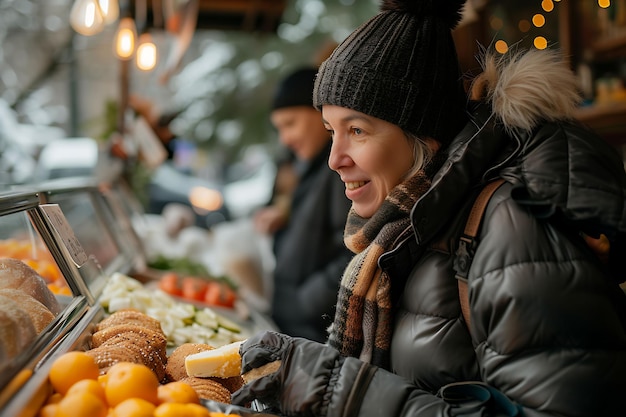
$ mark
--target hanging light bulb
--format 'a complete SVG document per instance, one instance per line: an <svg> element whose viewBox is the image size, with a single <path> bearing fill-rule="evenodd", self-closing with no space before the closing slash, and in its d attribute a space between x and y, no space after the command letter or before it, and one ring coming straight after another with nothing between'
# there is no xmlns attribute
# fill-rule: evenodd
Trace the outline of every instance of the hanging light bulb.
<svg viewBox="0 0 626 417"><path fill-rule="evenodd" d="M157 55L157 51L156 46L152 40L152 38L149 33L143 33L139 39L137 51L137 65L139 69L146 71L152 70L156 65Z"/></svg>
<svg viewBox="0 0 626 417"><path fill-rule="evenodd" d="M103 15L105 25L111 24L118 19L119 13L119 7L118 0L97 0Z"/></svg>
<svg viewBox="0 0 626 417"><path fill-rule="evenodd" d="M136 33L135 23L133 19L129 17L121 19L116 33L114 47L116 56L122 60L126 60L131 58L134 52L135 47Z"/></svg>
<svg viewBox="0 0 626 417"><path fill-rule="evenodd" d="M96 34L103 30L104 26L104 18L98 0L75 0L75 1L70 12L70 23L73 29L78 33L82 35L89 36Z"/></svg>

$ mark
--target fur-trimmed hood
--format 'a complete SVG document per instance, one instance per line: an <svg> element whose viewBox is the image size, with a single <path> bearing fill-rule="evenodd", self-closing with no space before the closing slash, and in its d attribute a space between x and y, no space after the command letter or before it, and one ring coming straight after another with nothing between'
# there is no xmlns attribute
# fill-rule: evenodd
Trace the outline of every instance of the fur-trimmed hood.
<svg viewBox="0 0 626 417"><path fill-rule="evenodd" d="M508 132L519 130L530 131L542 121L553 121L573 119L574 111L580 103L580 97L577 78L573 72L569 70L558 52L551 50L533 50L517 52L497 56L493 53L484 53L481 61L483 72L474 80L471 91L471 98L475 100L485 100L490 103L493 111Z"/></svg>
<svg viewBox="0 0 626 417"><path fill-rule="evenodd" d="M502 56L485 55L483 61L484 73L477 77L471 90L468 112L469 121L446 150L446 161L433 180L433 187L413 206L412 219L418 242L427 241L435 235L441 225L455 216L456 208L472 197L472 191L482 187L486 181L501 177L514 186L514 199L544 219L557 216L577 224L579 230L594 236L601 233L624 242L626 235L626 174L621 156L605 141L596 134L576 121L574 115L580 98L576 77L555 51L531 51Z"/></svg>

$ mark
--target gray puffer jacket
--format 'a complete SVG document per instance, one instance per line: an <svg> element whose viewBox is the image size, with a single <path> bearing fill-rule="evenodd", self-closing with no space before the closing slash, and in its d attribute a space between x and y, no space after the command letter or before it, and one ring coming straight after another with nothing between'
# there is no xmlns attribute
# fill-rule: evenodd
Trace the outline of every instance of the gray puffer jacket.
<svg viewBox="0 0 626 417"><path fill-rule="evenodd" d="M582 231L592 235L604 232L612 241L611 265L615 279L626 270L626 173L617 152L587 130L569 121L568 105L575 91L562 91L571 81L548 54L536 52L512 60L505 68L486 65L486 100L471 107L470 121L448 148L448 158L434 180L432 188L415 205L412 212L412 233L378 261L392 276L395 302L395 324L391 348L391 370L380 370L347 357L332 385L327 416L440 416L463 415L486 416L514 415L507 405L527 416L626 416L626 365L625 296L615 281L578 235ZM462 317L454 268L455 251L473 199L486 182L499 176L508 182L497 190L487 207L469 277L471 324L469 331ZM489 406L483 394L491 392L493 399L504 393L505 399ZM342 411L333 407L342 403Z"/></svg>

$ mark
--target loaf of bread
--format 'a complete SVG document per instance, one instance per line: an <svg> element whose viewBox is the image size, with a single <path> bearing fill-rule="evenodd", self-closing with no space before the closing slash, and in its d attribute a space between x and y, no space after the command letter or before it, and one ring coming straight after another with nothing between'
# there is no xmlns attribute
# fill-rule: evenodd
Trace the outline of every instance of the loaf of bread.
<svg viewBox="0 0 626 417"><path fill-rule="evenodd" d="M36 338L37 333L29 315L20 305L19 301L6 297L0 297L0 351L2 354L0 365L15 357Z"/></svg>
<svg viewBox="0 0 626 417"><path fill-rule="evenodd" d="M0 289L0 299L5 298L15 300L18 302L20 309L27 313L33 326L37 334L41 333L48 324L54 320L55 316L47 307L37 300L19 290L13 289Z"/></svg>
<svg viewBox="0 0 626 417"><path fill-rule="evenodd" d="M32 268L20 260L11 258L2 258L0 261L0 289L14 289L19 290L34 298L48 308L54 316L61 312L62 308L56 297L48 287L44 279Z"/></svg>
<svg viewBox="0 0 626 417"><path fill-rule="evenodd" d="M167 339L161 328L159 321L137 310L128 309L118 311L103 320L96 326L96 331L92 334L91 349L86 352L94 358L100 369L101 374L105 374L110 366L123 361L144 364L152 370L160 381L166 381L166 369L167 355L166 351Z"/></svg>
<svg viewBox="0 0 626 417"><path fill-rule="evenodd" d="M231 394L228 389L219 383L211 379L192 377L187 377L180 380L191 386L196 392L200 398L229 404L231 401Z"/></svg>
<svg viewBox="0 0 626 417"><path fill-rule="evenodd" d="M38 334L44 330L62 309L54 294L50 291L42 277L33 269L20 260L9 258L1 258L0 263L0 370L5 362L12 359L34 342Z"/></svg>

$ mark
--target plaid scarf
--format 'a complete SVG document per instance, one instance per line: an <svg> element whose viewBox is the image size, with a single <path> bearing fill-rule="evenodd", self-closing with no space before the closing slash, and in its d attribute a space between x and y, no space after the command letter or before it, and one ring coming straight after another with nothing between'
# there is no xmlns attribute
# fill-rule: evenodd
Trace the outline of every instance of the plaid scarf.
<svg viewBox="0 0 626 417"><path fill-rule="evenodd" d="M378 267L378 260L381 255L392 248L403 232L410 227L410 211L415 203L430 187L431 179L423 170L392 189L377 212L369 219L360 217L352 208L349 212L344 234L344 240L347 247L356 254L347 267L342 277L334 322L331 327L328 343L340 351L343 355L357 357L362 360L388 369L392 327L391 322L391 286L390 277Z"/></svg>

